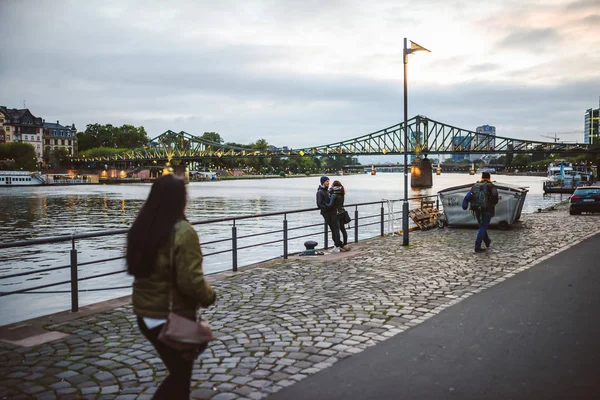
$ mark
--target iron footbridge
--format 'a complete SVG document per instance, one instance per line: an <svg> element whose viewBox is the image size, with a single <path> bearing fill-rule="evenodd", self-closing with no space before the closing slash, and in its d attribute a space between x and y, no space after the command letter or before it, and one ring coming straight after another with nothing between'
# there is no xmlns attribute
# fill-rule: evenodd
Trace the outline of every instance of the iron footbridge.
<svg viewBox="0 0 600 400"><path fill-rule="evenodd" d="M600 154L600 146L596 145L553 142L544 142L504 137L463 129L433 120L420 114L407 121L407 143L404 143L404 124L400 123L368 134L338 142L322 145L295 149L272 147L260 150L247 147L237 147L209 141L184 131L176 132L170 130L153 139L145 147L114 155L99 157L83 157L73 158L72 162L117 162L121 161L144 162L180 160L193 162L208 158L251 158L344 155L356 156L363 155L403 155L405 149L409 155L430 154L505 154L509 153L516 154L553 153L565 156L589 153Z"/></svg>

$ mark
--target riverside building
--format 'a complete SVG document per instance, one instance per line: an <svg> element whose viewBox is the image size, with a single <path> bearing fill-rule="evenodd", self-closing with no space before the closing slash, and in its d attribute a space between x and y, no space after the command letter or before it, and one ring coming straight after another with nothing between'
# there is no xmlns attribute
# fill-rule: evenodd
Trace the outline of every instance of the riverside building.
<svg viewBox="0 0 600 400"><path fill-rule="evenodd" d="M42 162L43 152L42 144L43 124L42 118L36 117L27 109L8 109L1 105L2 115L8 115L8 120L4 117L0 117L4 119L3 126L5 143L16 142L21 142L31 144L34 148L38 162Z"/></svg>
<svg viewBox="0 0 600 400"><path fill-rule="evenodd" d="M59 121L57 119L56 123L43 122L43 132L44 152L49 154L59 148L65 149L69 156L77 156L77 137L76 135L77 131L74 124L65 126L60 125Z"/></svg>

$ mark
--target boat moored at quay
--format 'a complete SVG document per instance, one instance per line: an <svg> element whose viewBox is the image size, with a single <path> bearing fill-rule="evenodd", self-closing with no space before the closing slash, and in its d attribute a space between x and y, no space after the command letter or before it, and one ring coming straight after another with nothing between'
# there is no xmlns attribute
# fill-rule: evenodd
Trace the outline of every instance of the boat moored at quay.
<svg viewBox="0 0 600 400"><path fill-rule="evenodd" d="M30 186L53 185L68 185L91 184L99 184L98 175L51 174L43 174L36 171L32 172L28 171L0 171L0 187Z"/></svg>
<svg viewBox="0 0 600 400"><path fill-rule="evenodd" d="M45 177L38 172L20 171L0 171L0 187L27 186L37 186L42 185L46 183Z"/></svg>
<svg viewBox="0 0 600 400"><path fill-rule="evenodd" d="M569 194L574 192L577 187L582 186L590 185L594 182L594 177L592 169L584 166L575 166L571 163L564 160L556 160L556 161L548 165L547 180L543 182L543 187L544 193L564 193Z"/></svg>

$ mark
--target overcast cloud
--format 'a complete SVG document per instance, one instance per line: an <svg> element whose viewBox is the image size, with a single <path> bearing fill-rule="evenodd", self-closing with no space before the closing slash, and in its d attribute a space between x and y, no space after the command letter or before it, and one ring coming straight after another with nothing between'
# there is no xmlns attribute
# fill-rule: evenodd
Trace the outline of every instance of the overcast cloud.
<svg viewBox="0 0 600 400"><path fill-rule="evenodd" d="M544 141L543 135L558 133L562 140L582 142L584 110L599 107L600 83L600 0L566 1L507 0L482 2L478 0L440 1L284 1L131 1L1 0L0 7L3 55L0 59L0 105L21 108L24 101L36 116L66 124L74 123L82 131L88 123L143 125L152 138L169 129L199 135L206 131L218 131L225 140L248 144L262 137L276 146L305 147L349 139L393 125L403 120L402 41L405 36L433 51L409 56L409 118L417 114L469 130L486 123L497 126L497 135Z"/></svg>

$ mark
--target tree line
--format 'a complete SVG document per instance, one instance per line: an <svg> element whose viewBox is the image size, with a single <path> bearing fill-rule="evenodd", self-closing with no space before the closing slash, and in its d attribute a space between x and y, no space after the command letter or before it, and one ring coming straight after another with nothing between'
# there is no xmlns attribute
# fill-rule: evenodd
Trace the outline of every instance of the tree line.
<svg viewBox="0 0 600 400"><path fill-rule="evenodd" d="M331 156L311 156L283 158L279 157L266 157L262 158L250 157L233 158L229 157L206 159L199 162L199 168L206 169L246 169L253 173L265 174L316 173L326 170L340 170L346 165L359 165L358 158L344 155L333 155ZM143 126L138 128L131 125L125 125L118 127L110 125L88 124L85 131L77 134L79 154L88 157L94 157L111 156L131 150L142 150L144 145L148 145L149 139ZM253 143L245 144L225 141L218 132L204 132L200 138L223 146L247 148L260 151L265 151L272 147L265 139L259 139Z"/></svg>
<svg viewBox="0 0 600 400"><path fill-rule="evenodd" d="M144 146L149 140L146 132L143 126L137 127L131 125L125 124L119 127L108 124L104 125L95 123L96 124L87 124L85 132L77 132L77 139L79 152L84 152L90 149L98 148L125 149L134 149Z"/></svg>
<svg viewBox="0 0 600 400"><path fill-rule="evenodd" d="M297 174L306 174L319 173L325 171L337 171L342 170L345 165L360 165L357 157L345 155L308 156L278 157L245 157L229 158L227 157L205 160L200 163L201 167L207 169L215 168L222 169L247 169L251 172L261 174L276 174L285 175L290 173ZM248 144L242 144L234 142L225 142L218 132L206 132L199 138L229 147L243 147L259 151L265 151L272 147L265 139L259 139L255 142Z"/></svg>
<svg viewBox="0 0 600 400"><path fill-rule="evenodd" d="M0 169L9 170L18 170L35 171L37 168L37 158L34 147L30 143L14 142L4 144L0 144Z"/></svg>

